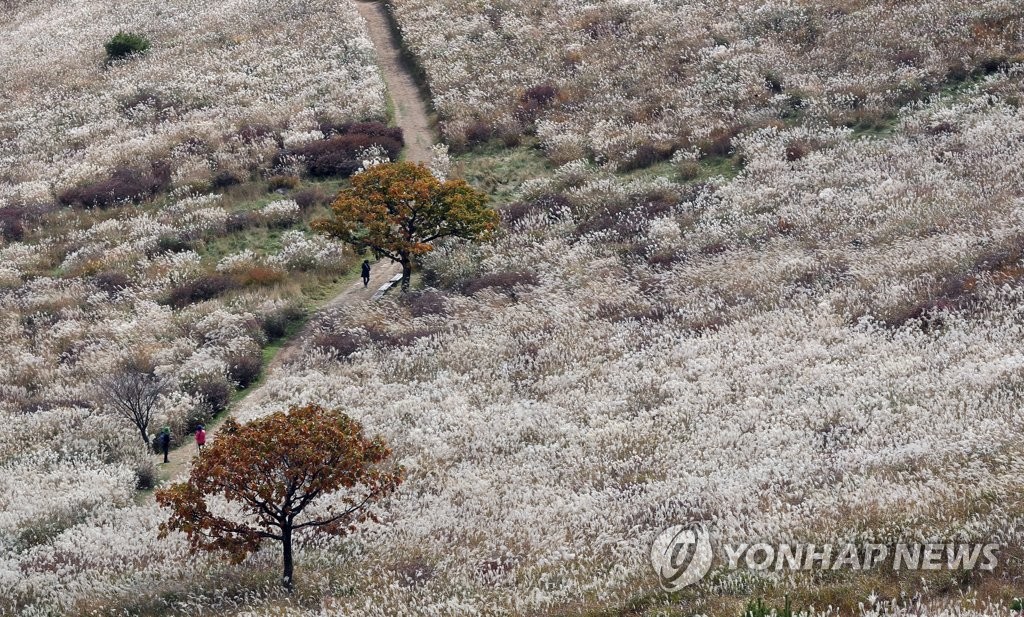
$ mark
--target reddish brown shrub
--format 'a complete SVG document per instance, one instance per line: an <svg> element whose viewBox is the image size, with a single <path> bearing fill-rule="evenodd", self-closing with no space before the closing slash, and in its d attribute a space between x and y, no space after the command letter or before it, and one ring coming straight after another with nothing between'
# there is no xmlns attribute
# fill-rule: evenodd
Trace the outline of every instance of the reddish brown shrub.
<svg viewBox="0 0 1024 617"><path fill-rule="evenodd" d="M130 286L130 279L125 273L117 271L105 271L96 274L93 278L94 282L99 289L110 295L112 295Z"/></svg>
<svg viewBox="0 0 1024 617"><path fill-rule="evenodd" d="M362 166L361 153L375 145L383 148L392 160L396 160L404 144L400 139L395 139L387 135L376 135L357 133L348 133L337 135L302 145L288 152L303 158L306 162L308 174L317 177L350 176Z"/></svg>
<svg viewBox="0 0 1024 617"><path fill-rule="evenodd" d="M239 172L228 170L222 170L213 177L211 184L213 188L220 189L240 184L246 179L244 175Z"/></svg>
<svg viewBox="0 0 1024 617"><path fill-rule="evenodd" d="M340 332L338 333L326 333L315 336L312 341L313 347L323 352L325 352L331 357L336 360L344 359L359 350L362 345L360 337L356 334L352 332Z"/></svg>
<svg viewBox="0 0 1024 617"><path fill-rule="evenodd" d="M237 212L229 214L226 220L225 226L228 233L236 233L256 226L260 224L260 217L254 212L244 211L246 212Z"/></svg>
<svg viewBox="0 0 1024 617"><path fill-rule="evenodd" d="M478 121L473 123L466 128L464 133L467 144L471 146L487 142L494 136L494 129L490 124L484 121Z"/></svg>
<svg viewBox="0 0 1024 617"><path fill-rule="evenodd" d="M506 224L511 225L536 212L546 212L549 218L556 218L565 210L571 208L571 203L564 195L557 193L551 193L542 195L532 200L512 203L500 210L501 215Z"/></svg>
<svg viewBox="0 0 1024 617"><path fill-rule="evenodd" d="M301 210L307 210L313 207L328 204L331 200L331 196L319 187L310 187L297 192L292 197Z"/></svg>
<svg viewBox="0 0 1024 617"><path fill-rule="evenodd" d="M521 120L528 122L534 121L543 109L556 102L559 94L557 86L546 84L530 87L521 97L516 109L516 116Z"/></svg>
<svg viewBox="0 0 1024 617"><path fill-rule="evenodd" d="M484 289L496 289L515 298L515 288L523 286L536 286L539 282L539 278L534 271L506 271L486 274L464 282L461 288L462 292L467 295L472 295Z"/></svg>
<svg viewBox="0 0 1024 617"><path fill-rule="evenodd" d="M372 343L377 344L387 348L401 348L411 345L420 339L436 334L438 330L430 328L417 328L409 330L403 330L399 331L389 330L375 326L370 326L366 328L368 340Z"/></svg>
<svg viewBox="0 0 1024 617"><path fill-rule="evenodd" d="M7 206L0 209L0 235L8 241L20 241L24 239L25 233L25 221L27 217L27 213L25 208L13 206Z"/></svg>
<svg viewBox="0 0 1024 617"><path fill-rule="evenodd" d="M415 317L420 317L445 313L445 299L444 294L431 290L421 292L412 294L406 294L406 301L411 313Z"/></svg>
<svg viewBox="0 0 1024 617"><path fill-rule="evenodd" d="M104 208L123 203L142 201L169 187L171 176L170 166L163 162L154 164L150 170L132 167L122 167L115 170L109 178L65 190L58 197L59 202L64 205L92 208Z"/></svg>
<svg viewBox="0 0 1024 617"><path fill-rule="evenodd" d="M244 142L249 143L262 140L268 137L272 137L277 138L277 130L272 125L264 123L248 123L240 125L237 132L238 137Z"/></svg>
<svg viewBox="0 0 1024 617"><path fill-rule="evenodd" d="M191 304L211 299L236 288L238 284L230 277L219 274L209 274L172 288L165 302L175 308L182 308Z"/></svg>
<svg viewBox="0 0 1024 617"><path fill-rule="evenodd" d="M239 286L270 286L282 282L285 277L285 273L278 269L271 267L260 265L256 265L234 275L235 282Z"/></svg>
<svg viewBox="0 0 1024 617"><path fill-rule="evenodd" d="M231 356L228 360L228 376L231 381L237 384L240 389L247 388L258 380L262 372L263 361L262 354L258 353L245 354L239 353Z"/></svg>

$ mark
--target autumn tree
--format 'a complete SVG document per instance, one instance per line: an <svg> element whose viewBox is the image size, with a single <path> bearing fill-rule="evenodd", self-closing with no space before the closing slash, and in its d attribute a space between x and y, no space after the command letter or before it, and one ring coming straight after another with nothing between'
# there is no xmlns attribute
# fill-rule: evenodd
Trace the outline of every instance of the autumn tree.
<svg viewBox="0 0 1024 617"><path fill-rule="evenodd" d="M438 180L425 165L404 162L377 165L352 177L350 187L339 194L332 206L334 218L316 222L316 228L361 250L369 249L378 257L390 258L402 264L402 290L407 292L415 258L432 250L434 241L447 237L475 240L487 238L497 227L498 215L487 204L488 196L470 187L464 180Z"/></svg>
<svg viewBox="0 0 1024 617"><path fill-rule="evenodd" d="M157 492L157 503L172 510L168 521L161 525L162 538L172 531L184 532L189 538L192 551L223 551L234 564L257 550L266 539L280 542L283 550L282 585L291 592L293 584L293 544L301 534L316 532L339 536L352 532L358 523L374 517L369 506L392 492L402 481L403 469L382 466L391 453L381 437L367 438L360 424L338 410L329 410L314 404L276 413L243 425L229 418L213 444L197 458L187 481ZM207 501L211 496L221 496L223 500Z"/></svg>
<svg viewBox="0 0 1024 617"><path fill-rule="evenodd" d="M146 445L151 445L148 429L155 415L160 397L169 391L171 383L167 378L157 374L154 366L148 360L130 359L122 364L98 383L100 401L119 416L131 422L140 433Z"/></svg>

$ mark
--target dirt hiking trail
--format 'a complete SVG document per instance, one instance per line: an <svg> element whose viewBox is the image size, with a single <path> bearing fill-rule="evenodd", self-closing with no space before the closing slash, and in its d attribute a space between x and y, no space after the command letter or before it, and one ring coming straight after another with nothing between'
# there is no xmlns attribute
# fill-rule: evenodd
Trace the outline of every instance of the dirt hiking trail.
<svg viewBox="0 0 1024 617"><path fill-rule="evenodd" d="M387 8L383 2L368 0L353 0L360 14L366 20L370 37L377 53L378 66L381 71L394 108L395 123L403 130L405 142L404 160L415 162L430 162L431 148L435 142L426 103L415 80L402 60L400 47L391 28L387 13Z"/></svg>
<svg viewBox="0 0 1024 617"><path fill-rule="evenodd" d="M390 27L384 3L366 0L353 0L361 15L367 22L369 34L377 53L378 63L394 108L395 123L402 129L405 141L404 160L427 163L431 158L431 149L435 141L427 110L427 104L413 78L402 61L399 45ZM206 427L208 444L214 441L218 430L226 418L235 415L243 405L250 406L266 395L265 385L278 369L300 356L303 342L309 335L315 314L298 334L288 340L265 369L261 384L248 393L246 397L232 404L227 411ZM370 283L364 287L362 280L357 280L318 310L322 312L343 306L348 306L371 302L379 289L402 271L400 265L389 260L380 260L372 265ZM170 452L170 463L162 464L162 454L152 457L158 468L158 476L166 483L185 480L191 468L191 462L198 453L194 440L190 436L186 442Z"/></svg>

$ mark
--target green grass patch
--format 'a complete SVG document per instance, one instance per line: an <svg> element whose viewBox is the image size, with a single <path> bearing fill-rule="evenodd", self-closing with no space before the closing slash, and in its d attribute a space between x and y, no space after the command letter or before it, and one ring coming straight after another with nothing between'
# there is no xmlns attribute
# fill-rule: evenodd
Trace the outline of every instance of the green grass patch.
<svg viewBox="0 0 1024 617"><path fill-rule="evenodd" d="M550 174L554 169L545 157L536 140L534 139L510 148L496 143L482 146L471 152L453 157L453 175L464 179L475 188L488 193L496 204L508 203L525 181Z"/></svg>
<svg viewBox="0 0 1024 617"><path fill-rule="evenodd" d="M719 156L707 157L699 161L701 172L698 176L697 180L702 180L713 177L722 176L728 179L735 178L739 173L742 167L738 156L734 155L726 157Z"/></svg>

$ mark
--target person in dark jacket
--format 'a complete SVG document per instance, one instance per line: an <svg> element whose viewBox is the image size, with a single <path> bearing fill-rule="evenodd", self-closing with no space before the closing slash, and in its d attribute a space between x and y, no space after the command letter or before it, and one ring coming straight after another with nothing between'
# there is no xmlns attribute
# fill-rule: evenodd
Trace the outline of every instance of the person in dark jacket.
<svg viewBox="0 0 1024 617"><path fill-rule="evenodd" d="M361 268L361 273L362 279L364 283L364 288L368 286L369 281L370 277L371 268L370 264L368 260L363 260Z"/></svg>
<svg viewBox="0 0 1024 617"><path fill-rule="evenodd" d="M163 463L168 463L169 459L168 458L171 438L170 427L164 427L158 437L158 442L160 450L163 454Z"/></svg>

